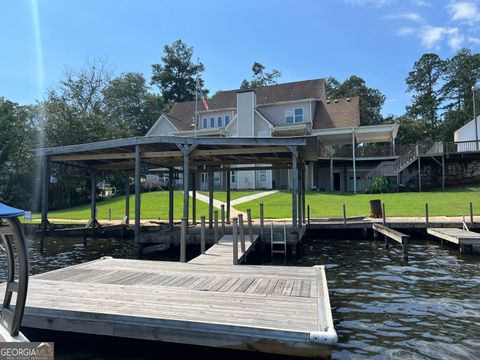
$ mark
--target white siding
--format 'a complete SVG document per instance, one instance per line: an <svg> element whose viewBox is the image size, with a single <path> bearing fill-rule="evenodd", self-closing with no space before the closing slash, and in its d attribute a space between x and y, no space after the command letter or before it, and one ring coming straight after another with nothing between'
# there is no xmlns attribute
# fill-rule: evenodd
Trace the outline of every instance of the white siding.
<svg viewBox="0 0 480 360"><path fill-rule="evenodd" d="M198 118L199 116L199 129L203 129L203 119L207 117L207 128L210 128L210 118L214 116L215 122L214 127L217 128L218 126L217 121L218 123L218 116L222 117L222 127L225 127L225 116L229 116L230 118L230 123L232 120L234 115L234 111L232 110L228 110L230 111L225 111L205 112L199 113Z"/></svg>
<svg viewBox="0 0 480 360"><path fill-rule="evenodd" d="M312 122L312 111L311 102L307 100L307 101L292 102L283 104L263 106L258 107L259 111L275 126L286 125L285 120L285 109L299 108L299 107L303 108L303 122Z"/></svg>
<svg viewBox="0 0 480 360"><path fill-rule="evenodd" d="M157 120L157 121L147 134L147 136L153 136L170 135L178 131L177 130L163 115Z"/></svg>
<svg viewBox="0 0 480 360"><path fill-rule="evenodd" d="M243 92L237 93L237 132L239 137L253 137L257 135L254 132L254 115L256 103L256 95L254 91Z"/></svg>

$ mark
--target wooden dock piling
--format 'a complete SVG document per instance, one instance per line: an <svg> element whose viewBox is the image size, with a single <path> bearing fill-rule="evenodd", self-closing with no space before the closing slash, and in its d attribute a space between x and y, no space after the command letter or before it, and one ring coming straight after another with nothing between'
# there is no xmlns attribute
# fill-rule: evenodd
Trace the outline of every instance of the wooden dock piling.
<svg viewBox="0 0 480 360"><path fill-rule="evenodd" d="M473 207L473 205L471 201L469 204L469 209L470 221L470 225L473 226L474 224Z"/></svg>
<svg viewBox="0 0 480 360"><path fill-rule="evenodd" d="M344 203L343 206L343 223L345 226L347 222L346 217L346 207Z"/></svg>
<svg viewBox="0 0 480 360"><path fill-rule="evenodd" d="M239 236L240 237L241 249L242 252L245 252L245 242L244 231L243 214L239 214L238 217Z"/></svg>
<svg viewBox="0 0 480 360"><path fill-rule="evenodd" d="M204 254L206 249L205 229L205 225L206 220L205 216L201 216L201 223L200 236L201 250L201 254Z"/></svg>
<svg viewBox="0 0 480 360"><path fill-rule="evenodd" d="M386 218L385 205L386 204L382 203L382 220L384 227L386 224Z"/></svg>
<svg viewBox="0 0 480 360"><path fill-rule="evenodd" d="M265 239L264 234L265 236L264 229L264 204L262 203L260 203L260 237L263 242Z"/></svg>
<svg viewBox="0 0 480 360"><path fill-rule="evenodd" d="M425 203L425 219L426 225L428 228L429 224L429 212L428 203Z"/></svg>
<svg viewBox="0 0 480 360"><path fill-rule="evenodd" d="M310 205L307 205L307 224L310 225Z"/></svg>
<svg viewBox="0 0 480 360"><path fill-rule="evenodd" d="M233 264L236 265L238 264L238 231L237 227L238 222L238 218L234 217L232 220L232 237L233 247L232 245L233 251Z"/></svg>
<svg viewBox="0 0 480 360"><path fill-rule="evenodd" d="M218 210L215 210L214 213L214 242L217 244L219 240L219 235L218 218Z"/></svg>
<svg viewBox="0 0 480 360"><path fill-rule="evenodd" d="M187 234L187 218L183 217L181 221L181 229L180 248L180 262L185 263L186 261L186 246L187 238L186 240Z"/></svg>
<svg viewBox="0 0 480 360"><path fill-rule="evenodd" d="M221 206L221 228L222 236L226 235L225 234L225 206L223 203Z"/></svg>
<svg viewBox="0 0 480 360"><path fill-rule="evenodd" d="M249 207L247 210L247 223L249 235L250 242L253 243L253 226L252 221L251 210Z"/></svg>

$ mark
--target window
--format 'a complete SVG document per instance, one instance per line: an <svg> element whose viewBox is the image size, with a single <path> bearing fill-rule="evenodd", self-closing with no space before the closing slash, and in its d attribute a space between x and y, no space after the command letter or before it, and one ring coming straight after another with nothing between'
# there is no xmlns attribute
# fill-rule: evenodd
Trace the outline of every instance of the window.
<svg viewBox="0 0 480 360"><path fill-rule="evenodd" d="M232 171L231 174L231 183L236 183L236 181L237 175L235 171Z"/></svg>
<svg viewBox="0 0 480 360"><path fill-rule="evenodd" d="M217 127L220 128L222 127L222 116L218 116L217 121Z"/></svg>
<svg viewBox="0 0 480 360"><path fill-rule="evenodd" d="M207 118L203 118L202 120L203 124L203 128L207 128L208 127L207 123L208 125L207 120Z"/></svg>
<svg viewBox="0 0 480 360"><path fill-rule="evenodd" d="M210 117L210 128L214 128L215 126L215 119L214 117Z"/></svg>
<svg viewBox="0 0 480 360"><path fill-rule="evenodd" d="M267 171L265 170L260 170L259 172L260 182L266 182L267 178Z"/></svg>
<svg viewBox="0 0 480 360"><path fill-rule="evenodd" d="M226 115L225 118L224 123L225 127L227 126L230 120L230 116Z"/></svg>
<svg viewBox="0 0 480 360"><path fill-rule="evenodd" d="M303 122L303 108L293 108L291 109L286 109L285 112L285 120L287 124L291 124L296 123Z"/></svg>

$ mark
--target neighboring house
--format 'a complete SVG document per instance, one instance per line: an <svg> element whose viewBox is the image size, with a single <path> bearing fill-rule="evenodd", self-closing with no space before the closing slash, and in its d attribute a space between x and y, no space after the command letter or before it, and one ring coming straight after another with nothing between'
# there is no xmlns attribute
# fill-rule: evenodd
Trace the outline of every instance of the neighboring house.
<svg viewBox="0 0 480 360"><path fill-rule="evenodd" d="M475 142L480 136L480 116L477 116L477 120L475 123L475 119L473 119L460 128L454 132L454 142L461 142L456 146L460 149L457 150L462 150L466 151L470 148L476 146ZM477 127L478 128L474 127L476 122ZM460 143L462 142L468 142L466 143Z"/></svg>
<svg viewBox="0 0 480 360"><path fill-rule="evenodd" d="M356 169L352 162L352 151L347 165L342 162L346 158L339 158L338 168L334 168L332 162L328 161L326 173L323 164L326 150L330 160L334 157L335 146L355 143L355 148L359 143L374 142L394 142L399 125L360 126L359 97L327 100L324 79L316 79L241 90L219 91L208 100L209 110L205 108L200 100L197 104L197 116L195 116L195 101L174 103L170 111L162 115L145 136L162 135L232 137L317 136L319 148L319 162L310 162L306 168L306 189L320 189L344 191L353 191L357 183L352 179L357 178ZM231 171L231 189L288 189L289 182L288 170L274 169L253 171ZM225 188L224 173L214 173L215 188ZM207 173L201 173L197 180L199 190L207 189ZM336 178L338 173L342 174L342 178ZM260 163L254 166L266 167ZM351 173L351 182L347 177Z"/></svg>

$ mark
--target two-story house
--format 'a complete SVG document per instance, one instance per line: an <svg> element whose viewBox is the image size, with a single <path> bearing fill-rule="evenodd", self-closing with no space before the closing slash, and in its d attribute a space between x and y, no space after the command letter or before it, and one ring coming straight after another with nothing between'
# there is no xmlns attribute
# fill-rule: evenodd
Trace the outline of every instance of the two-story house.
<svg viewBox="0 0 480 360"><path fill-rule="evenodd" d="M375 142L384 141L393 142L396 135L395 125L385 127L360 127L359 97L327 100L324 79L315 79L274 85L245 90L219 91L208 100L208 111L200 100L196 105L195 101L174 103L168 113L162 114L146 136L160 135L234 137L317 136L319 146L324 150L327 146L353 143L355 149L360 142ZM254 164L263 169L255 171L231 171L231 189L285 189L289 187L288 170L282 169L265 170L266 165ZM325 151L319 151L319 162L310 162L306 168L307 189L325 188L325 180L336 176L338 169L334 169L331 161L326 163L331 167L325 169L322 163ZM225 184L224 173L214 173L215 188L224 188ZM207 189L207 173L201 173L196 181L200 190ZM343 175L342 185L337 190L348 191L353 189L348 184L347 175ZM357 171L353 162L349 170L342 164L341 171ZM325 190L335 190L332 182L326 181L331 188ZM351 175L352 179L356 179L357 175Z"/></svg>

